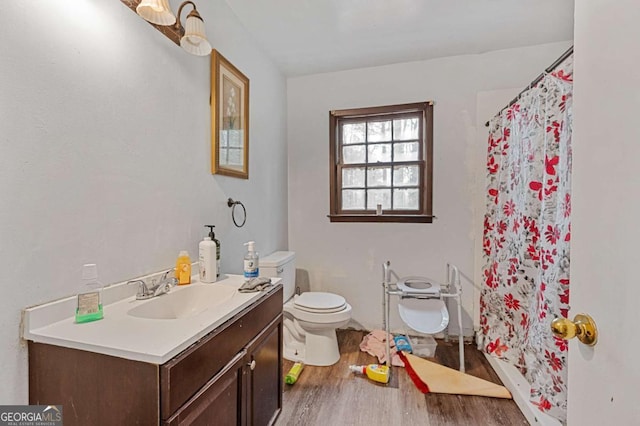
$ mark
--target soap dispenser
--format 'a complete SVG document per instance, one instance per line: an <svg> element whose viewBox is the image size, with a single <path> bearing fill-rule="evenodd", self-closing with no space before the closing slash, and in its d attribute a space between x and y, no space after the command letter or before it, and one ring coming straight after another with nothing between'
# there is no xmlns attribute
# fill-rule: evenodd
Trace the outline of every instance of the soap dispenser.
<svg viewBox="0 0 640 426"><path fill-rule="evenodd" d="M249 247L247 253L244 258L244 278L254 278L259 276L259 258L258 254L255 250L255 241L250 241L244 244L244 245Z"/></svg>
<svg viewBox="0 0 640 426"><path fill-rule="evenodd" d="M213 230L214 226L216 225L205 225L205 228L210 228L209 235L209 236L216 246L216 278L219 278L221 269L221 264L220 266L221 258L221 245L219 240L215 238L215 234Z"/></svg>

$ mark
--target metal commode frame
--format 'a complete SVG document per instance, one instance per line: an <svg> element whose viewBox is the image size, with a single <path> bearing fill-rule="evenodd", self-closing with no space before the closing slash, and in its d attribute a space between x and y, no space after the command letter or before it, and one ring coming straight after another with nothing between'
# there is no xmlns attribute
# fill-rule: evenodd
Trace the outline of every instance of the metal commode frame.
<svg viewBox="0 0 640 426"><path fill-rule="evenodd" d="M391 367L390 344L390 326L389 322L390 312L390 296L398 296L402 298L439 298L455 298L457 303L457 312L459 328L459 371L465 373L464 348L464 336L462 323L461 290L460 275L457 267L447 263L447 283L441 286L441 290L446 290L446 293L440 291L438 295L415 292L409 292L399 289L397 285L399 278L395 272L390 269L390 261L383 262L383 280L382 284L383 294L383 326L386 333L386 365ZM392 275L395 278L396 282L391 282Z"/></svg>

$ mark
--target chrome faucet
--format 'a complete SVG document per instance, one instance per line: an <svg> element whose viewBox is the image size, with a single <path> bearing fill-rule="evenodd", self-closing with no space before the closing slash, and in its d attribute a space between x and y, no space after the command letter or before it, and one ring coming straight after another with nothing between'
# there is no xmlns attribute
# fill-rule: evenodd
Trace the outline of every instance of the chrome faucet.
<svg viewBox="0 0 640 426"><path fill-rule="evenodd" d="M138 291L136 295L136 300L143 300L153 298L169 292L172 286L176 285L179 281L174 277L168 278L168 274L172 271L170 270L165 272L156 284L156 279L152 280L151 288L141 279L128 281L127 284L131 284L138 283Z"/></svg>

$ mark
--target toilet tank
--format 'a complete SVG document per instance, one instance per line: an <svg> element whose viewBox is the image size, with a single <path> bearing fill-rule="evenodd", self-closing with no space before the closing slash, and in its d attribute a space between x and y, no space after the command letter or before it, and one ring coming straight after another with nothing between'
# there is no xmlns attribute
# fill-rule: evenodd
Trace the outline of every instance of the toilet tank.
<svg viewBox="0 0 640 426"><path fill-rule="evenodd" d="M259 259L260 276L267 277L277 277L282 279L283 291L283 302L294 296L296 286L295 281L295 275L296 271L295 266L295 252L287 251L278 251Z"/></svg>

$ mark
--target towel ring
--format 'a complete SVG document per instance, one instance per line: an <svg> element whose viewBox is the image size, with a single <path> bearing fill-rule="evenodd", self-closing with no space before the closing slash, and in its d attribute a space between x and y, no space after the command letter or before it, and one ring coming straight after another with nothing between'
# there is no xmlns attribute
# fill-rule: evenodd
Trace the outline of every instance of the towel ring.
<svg viewBox="0 0 640 426"><path fill-rule="evenodd" d="M240 228L244 226L246 222L246 216L247 218L246 210L245 206L239 201L235 201L231 198L229 198L227 202L228 207L232 208L232 219L235 226ZM235 209L238 204L242 207L243 215L243 219L241 224L238 224L235 217Z"/></svg>

